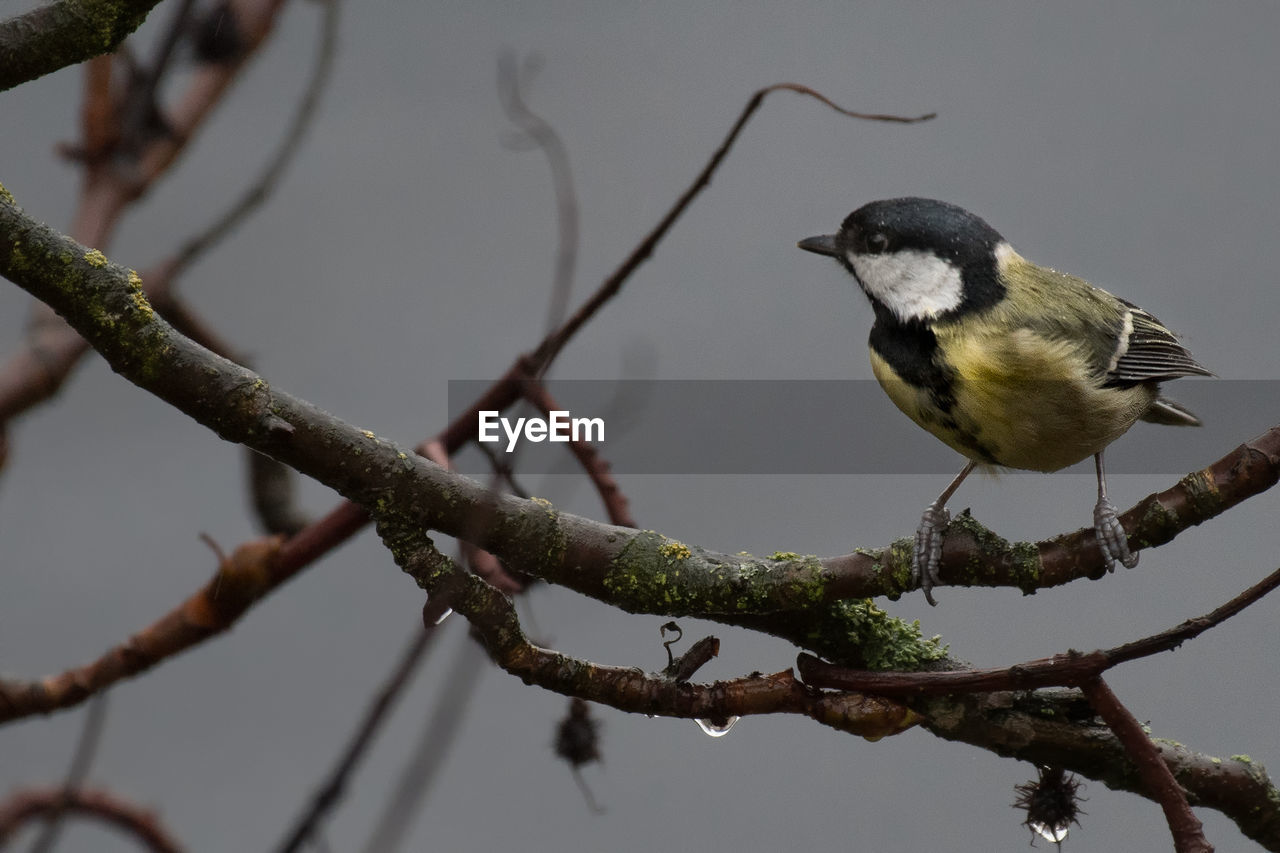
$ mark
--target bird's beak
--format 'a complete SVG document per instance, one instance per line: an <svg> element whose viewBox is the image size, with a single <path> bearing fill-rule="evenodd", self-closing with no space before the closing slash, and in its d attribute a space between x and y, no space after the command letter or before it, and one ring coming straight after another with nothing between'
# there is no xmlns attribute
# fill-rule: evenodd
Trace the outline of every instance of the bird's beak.
<svg viewBox="0 0 1280 853"><path fill-rule="evenodd" d="M798 242L798 247L809 252L838 258L839 254L836 244L835 235L821 235L803 239Z"/></svg>

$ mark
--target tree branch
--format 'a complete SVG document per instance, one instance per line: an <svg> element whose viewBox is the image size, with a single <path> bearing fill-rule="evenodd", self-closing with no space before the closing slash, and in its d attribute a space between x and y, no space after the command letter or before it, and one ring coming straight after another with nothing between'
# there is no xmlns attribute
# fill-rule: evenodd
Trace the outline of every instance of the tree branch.
<svg viewBox="0 0 1280 853"><path fill-rule="evenodd" d="M154 853L180 853L184 848L160 822L156 815L110 792L102 790L80 790L69 795L63 788L29 789L16 792L0 805L0 846L12 839L25 822L44 816L58 809L64 809L80 816L91 817L124 830Z"/></svg>
<svg viewBox="0 0 1280 853"><path fill-rule="evenodd" d="M56 0L51 3L0 23L0 92L9 89L57 70L115 50L123 39L139 27L160 0Z"/></svg>
<svg viewBox="0 0 1280 853"><path fill-rule="evenodd" d="M1084 683L1083 690L1091 704L1123 745L1130 759L1136 767L1147 793L1161 805L1174 838L1176 853L1213 853L1214 848L1205 839L1201 822L1194 816L1178 783L1137 720L1120 701L1100 677Z"/></svg>

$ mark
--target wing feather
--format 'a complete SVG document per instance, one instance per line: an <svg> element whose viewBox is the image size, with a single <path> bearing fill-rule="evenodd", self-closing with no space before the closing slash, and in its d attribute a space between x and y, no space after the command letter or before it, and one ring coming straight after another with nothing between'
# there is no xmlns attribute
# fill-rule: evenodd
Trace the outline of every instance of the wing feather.
<svg viewBox="0 0 1280 853"><path fill-rule="evenodd" d="M1126 335L1122 336L1106 375L1106 385L1115 387L1147 382L1157 382L1192 375L1213 376L1212 372L1200 365L1172 332L1152 315L1135 305L1117 297L1128 309L1125 325Z"/></svg>

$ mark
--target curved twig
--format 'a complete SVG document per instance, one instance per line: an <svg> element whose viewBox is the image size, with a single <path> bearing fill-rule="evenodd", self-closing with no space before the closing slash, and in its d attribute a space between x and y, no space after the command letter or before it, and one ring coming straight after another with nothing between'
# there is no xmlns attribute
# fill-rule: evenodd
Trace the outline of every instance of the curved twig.
<svg viewBox="0 0 1280 853"><path fill-rule="evenodd" d="M78 816L91 817L116 827L130 834L154 853L180 853L184 848L161 823L155 814L136 805L111 792L103 790L80 790L70 795L62 788L47 789L28 789L17 792L0 805L0 846L12 838L24 823L60 809L70 811Z"/></svg>

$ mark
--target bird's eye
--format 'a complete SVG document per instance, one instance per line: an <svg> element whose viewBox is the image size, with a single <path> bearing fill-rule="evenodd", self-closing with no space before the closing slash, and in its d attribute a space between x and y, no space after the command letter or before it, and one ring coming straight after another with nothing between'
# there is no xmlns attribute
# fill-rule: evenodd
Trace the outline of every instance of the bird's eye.
<svg viewBox="0 0 1280 853"><path fill-rule="evenodd" d="M889 241L888 237L882 233L877 232L869 235L866 240L867 251L872 254L879 254L884 252L888 249Z"/></svg>

